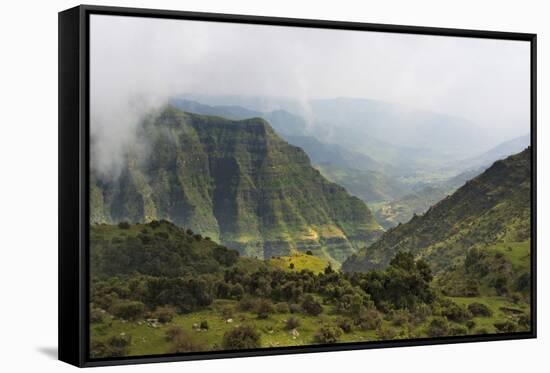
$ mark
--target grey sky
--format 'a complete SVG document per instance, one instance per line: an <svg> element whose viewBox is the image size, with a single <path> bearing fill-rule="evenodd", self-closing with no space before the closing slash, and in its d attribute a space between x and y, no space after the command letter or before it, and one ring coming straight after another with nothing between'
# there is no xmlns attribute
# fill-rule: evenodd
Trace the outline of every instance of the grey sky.
<svg viewBox="0 0 550 373"><path fill-rule="evenodd" d="M496 135L504 140L529 132L529 43L525 42L367 32L312 29L129 17L93 15L91 19L91 97L92 131L106 135L106 142L120 142L141 113L162 102L169 96L179 93L261 95L290 97L305 103L312 98L355 97L377 99L467 118L484 128L494 129Z"/></svg>

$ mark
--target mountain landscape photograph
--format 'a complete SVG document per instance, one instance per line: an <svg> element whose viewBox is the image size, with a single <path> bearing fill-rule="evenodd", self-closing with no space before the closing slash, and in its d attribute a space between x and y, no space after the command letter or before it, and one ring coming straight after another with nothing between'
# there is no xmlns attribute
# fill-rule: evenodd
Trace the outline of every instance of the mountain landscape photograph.
<svg viewBox="0 0 550 373"><path fill-rule="evenodd" d="M94 15L90 16L89 315L89 355L90 359L259 349L521 333L532 331L532 158L530 100L530 49L529 42L384 32L308 28L120 16Z"/></svg>

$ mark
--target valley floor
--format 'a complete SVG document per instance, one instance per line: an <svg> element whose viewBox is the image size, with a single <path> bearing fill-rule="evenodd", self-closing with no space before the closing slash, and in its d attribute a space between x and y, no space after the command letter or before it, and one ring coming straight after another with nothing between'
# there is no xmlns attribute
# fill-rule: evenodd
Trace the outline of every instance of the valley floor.
<svg viewBox="0 0 550 373"><path fill-rule="evenodd" d="M316 344L315 336L321 325L337 325L340 320L345 317L334 312L331 306L323 305L323 314L316 316L275 312L265 319L259 319L255 313L238 311L238 301L224 300L215 300L210 306L203 310L176 316L168 323L149 322L145 319L130 321L118 319L107 315L102 322L91 324L91 342L105 342L114 336L131 336L127 352L129 356L173 353L173 345L167 336L167 331L177 326L188 332L190 337L201 350L222 350L222 340L225 333L242 325L252 325L261 335L261 347L268 348L290 346L300 346ZM502 332L495 328L495 323L516 319L518 315L529 313L529 305L524 303L515 304L505 297L449 297L453 302L465 306L477 302L487 305L493 315L489 317L472 317L475 326L470 329L460 327L460 323L451 323L450 328L455 327L454 335L491 334ZM354 327L350 332L341 334L337 343L378 341L392 339L403 339L429 337L428 328L434 317L428 317L420 322L398 322L394 316L386 315L377 328L369 329ZM292 330L286 327L287 320L292 317L297 318L301 324ZM206 320L209 329L200 329L200 324ZM521 328L515 331L529 331Z"/></svg>

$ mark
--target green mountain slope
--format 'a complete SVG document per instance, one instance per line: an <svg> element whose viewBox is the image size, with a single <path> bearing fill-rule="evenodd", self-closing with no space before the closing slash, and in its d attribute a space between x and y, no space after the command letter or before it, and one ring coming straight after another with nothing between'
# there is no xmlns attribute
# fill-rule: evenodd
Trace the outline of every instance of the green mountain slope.
<svg viewBox="0 0 550 373"><path fill-rule="evenodd" d="M147 140L151 149L148 159L141 159L137 152L130 151L120 176L114 180L104 180L96 175L91 175L91 223L142 222L161 219L167 219L180 226L188 227L239 251L243 254L263 258L289 254L296 251L311 250L317 255L340 263L359 248L372 243L382 231L367 206L359 199L349 195L345 189L327 180L311 166L309 158L301 149L290 145L280 138L265 120L258 118L235 121L218 117L190 114L169 106L144 122L139 137Z"/></svg>
<svg viewBox="0 0 550 373"><path fill-rule="evenodd" d="M469 181L455 192L432 207L423 216L414 216L408 223L400 225L388 231L374 244L349 258L343 265L345 271L364 271L386 267L397 251L408 251L427 260L435 271L439 271L462 263L468 250L475 248L484 249L502 243L523 243L530 239L530 192L531 188L530 177L531 170L530 155L531 150L528 148L522 152L496 162L482 174Z"/></svg>
<svg viewBox="0 0 550 373"><path fill-rule="evenodd" d="M364 201L369 204L383 201L399 199L408 193L411 188L398 180L398 178L390 176L381 172L370 170L353 169L322 164L316 166L323 176L330 180L343 186L352 194L360 198Z"/></svg>

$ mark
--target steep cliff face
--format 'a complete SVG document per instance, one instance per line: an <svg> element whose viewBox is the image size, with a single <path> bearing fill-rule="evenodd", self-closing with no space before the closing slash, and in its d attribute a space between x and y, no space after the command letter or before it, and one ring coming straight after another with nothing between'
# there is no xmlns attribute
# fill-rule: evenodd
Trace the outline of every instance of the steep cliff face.
<svg viewBox="0 0 550 373"><path fill-rule="evenodd" d="M258 118L236 121L215 117L186 113L169 106L143 123L139 136L149 146L148 158L144 159L134 149L128 152L125 165L119 177L109 181L92 173L90 194L92 223L145 222L155 219L167 219L178 225L187 227L239 250L245 255L268 258L296 251L312 250L315 254L340 262L360 248L371 243L380 235L382 230L365 204L359 199L348 194L345 189L327 180L311 166L309 158L301 149L290 145L280 138L265 120Z"/></svg>
<svg viewBox="0 0 550 373"><path fill-rule="evenodd" d="M377 242L347 259L342 266L345 271L365 271L386 267L397 251L412 252L415 256L427 259L434 270L445 270L462 263L468 250L473 248L487 250L495 245L508 245L528 244L530 239L531 189L531 149L527 148L520 153L496 162L483 173L469 181L455 192L430 208L424 215L414 216L408 223L402 224L386 232Z"/></svg>

